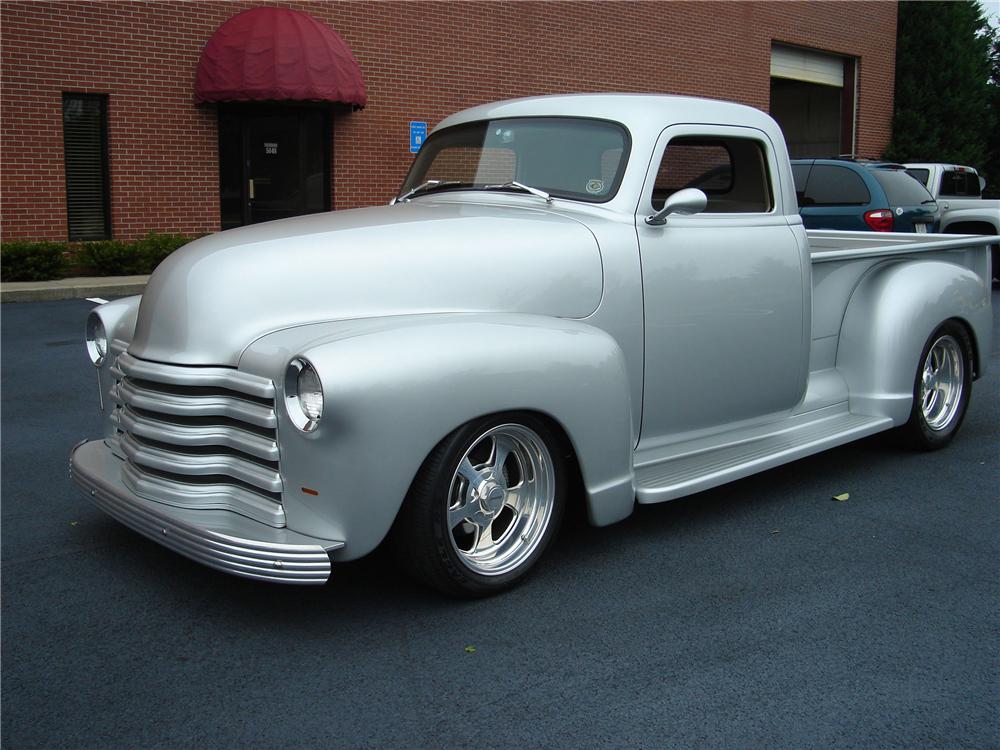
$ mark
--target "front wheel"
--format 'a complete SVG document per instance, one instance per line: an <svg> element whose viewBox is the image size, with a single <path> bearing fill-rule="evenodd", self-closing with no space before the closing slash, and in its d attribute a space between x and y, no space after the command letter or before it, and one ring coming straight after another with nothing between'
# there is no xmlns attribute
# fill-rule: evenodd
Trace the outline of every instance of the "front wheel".
<svg viewBox="0 0 1000 750"><path fill-rule="evenodd" d="M522 413L473 420L450 434L428 456L417 475L394 527L392 540L400 563L420 580L450 595L483 596L500 592L521 580L538 560L556 532L564 510L565 468L556 447L558 443L547 423L532 414Z"/></svg>
<svg viewBox="0 0 1000 750"><path fill-rule="evenodd" d="M972 370L971 343L967 332L960 324L949 321L937 329L931 336L923 349L915 381L913 404L909 421L902 429L911 445L922 450L932 450L946 446L958 431L967 410L971 391Z"/></svg>

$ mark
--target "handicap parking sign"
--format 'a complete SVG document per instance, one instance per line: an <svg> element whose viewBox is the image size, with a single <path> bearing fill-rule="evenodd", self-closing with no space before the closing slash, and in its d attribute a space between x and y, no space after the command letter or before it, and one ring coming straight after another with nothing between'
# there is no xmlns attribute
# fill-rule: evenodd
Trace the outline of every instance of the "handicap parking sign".
<svg viewBox="0 0 1000 750"><path fill-rule="evenodd" d="M410 121L410 153L417 153L425 140L427 136L427 123L419 121Z"/></svg>

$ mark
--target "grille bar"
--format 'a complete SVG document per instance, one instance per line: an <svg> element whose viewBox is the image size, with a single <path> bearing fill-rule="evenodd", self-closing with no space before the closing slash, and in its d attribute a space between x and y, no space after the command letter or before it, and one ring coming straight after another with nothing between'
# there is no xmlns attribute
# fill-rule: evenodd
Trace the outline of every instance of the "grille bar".
<svg viewBox="0 0 1000 750"><path fill-rule="evenodd" d="M224 416L263 427L275 428L277 423L273 408L220 393L211 395L195 395L185 396L160 392L131 382L127 376L110 391L112 399L124 405L149 411L182 416Z"/></svg>
<svg viewBox="0 0 1000 750"><path fill-rule="evenodd" d="M265 378L225 368L173 366L139 360L125 352L117 359L116 368L111 371L119 378L124 377L180 386L225 388L260 398L273 399L275 395L273 383Z"/></svg>
<svg viewBox="0 0 1000 750"><path fill-rule="evenodd" d="M186 447L203 446L225 446L267 461L277 462L279 457L277 441L236 427L221 424L203 425L190 425L164 421L147 415L139 415L130 408L126 406L116 410L113 418L123 431L147 439Z"/></svg>
<svg viewBox="0 0 1000 750"><path fill-rule="evenodd" d="M137 495L180 507L189 508L233 511L275 527L282 527L286 524L283 507L273 499L231 483L202 483L186 482L145 470L141 467L127 461L123 466L121 478L124 485Z"/></svg>
<svg viewBox="0 0 1000 750"><path fill-rule="evenodd" d="M198 476L229 476L260 488L269 493L281 493L282 483L278 472L234 455L214 453L202 454L188 454L170 450L143 442L127 432L120 444L121 450L129 461L136 465L145 466L162 472Z"/></svg>

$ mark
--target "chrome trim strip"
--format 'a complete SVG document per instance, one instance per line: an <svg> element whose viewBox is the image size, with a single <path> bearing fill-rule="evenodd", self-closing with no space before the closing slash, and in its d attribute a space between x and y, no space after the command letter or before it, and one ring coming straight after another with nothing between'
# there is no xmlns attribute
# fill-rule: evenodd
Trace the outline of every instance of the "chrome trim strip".
<svg viewBox="0 0 1000 750"><path fill-rule="evenodd" d="M235 427L224 425L197 426L176 424L160 421L144 415L138 415L126 405L111 414L111 419L123 430L148 439L184 446L199 446L220 445L229 447L268 461L279 461L279 453L276 441Z"/></svg>
<svg viewBox="0 0 1000 750"><path fill-rule="evenodd" d="M328 552L345 546L343 541L317 539L284 529L275 529L230 512L214 510L183 510L135 496L117 479L121 463L99 440L85 443L71 451L70 472L73 479L100 509L127 526L176 552L215 569L235 575L264 581L300 584L323 584L329 578L331 567Z"/></svg>
<svg viewBox="0 0 1000 750"><path fill-rule="evenodd" d="M136 495L150 500L179 508L202 510L224 510L239 514L258 522L277 528L284 527L285 517L283 506L271 499L263 497L237 485L221 483L203 484L186 483L146 473L141 467L125 461L121 469L121 480L123 485Z"/></svg>
<svg viewBox="0 0 1000 750"><path fill-rule="evenodd" d="M142 388L127 380L123 380L111 389L111 398L121 404L145 410L183 416L224 416L268 428L276 428L277 422L273 408L222 395L200 396L190 395L180 396L161 393Z"/></svg>
<svg viewBox="0 0 1000 750"><path fill-rule="evenodd" d="M275 398L275 390L272 382L268 379L229 368L184 366L170 365L139 360L125 352L118 359L117 366L126 377L149 380L173 385L203 387L219 387L241 392L258 397L271 399Z"/></svg>
<svg viewBox="0 0 1000 750"><path fill-rule="evenodd" d="M169 473L199 476L214 475L228 475L272 493L282 493L282 482L278 472L258 465L240 457L224 454L189 454L166 450L159 447L143 444L127 433L120 441L122 451L132 463Z"/></svg>

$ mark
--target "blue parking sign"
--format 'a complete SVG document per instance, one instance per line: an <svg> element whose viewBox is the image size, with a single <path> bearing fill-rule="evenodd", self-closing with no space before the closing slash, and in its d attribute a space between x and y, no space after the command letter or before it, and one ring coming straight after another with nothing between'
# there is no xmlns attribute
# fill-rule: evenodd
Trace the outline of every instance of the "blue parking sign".
<svg viewBox="0 0 1000 750"><path fill-rule="evenodd" d="M410 121L410 153L417 153L425 140L427 136L427 123L419 121Z"/></svg>

